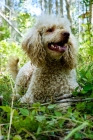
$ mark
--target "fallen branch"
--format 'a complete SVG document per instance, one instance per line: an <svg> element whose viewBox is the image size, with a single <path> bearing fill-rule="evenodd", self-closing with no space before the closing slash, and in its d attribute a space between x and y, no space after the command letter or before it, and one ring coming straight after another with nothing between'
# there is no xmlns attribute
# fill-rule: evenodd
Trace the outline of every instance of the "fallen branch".
<svg viewBox="0 0 93 140"><path fill-rule="evenodd" d="M73 98L71 99L66 99L54 102L57 103L61 103L74 102L82 102L93 101L93 98L88 98L84 99L80 98L82 99L75 98L77 99Z"/></svg>
<svg viewBox="0 0 93 140"><path fill-rule="evenodd" d="M55 96L54 100L58 101L63 99L72 98L73 96L71 93L69 94L65 94L60 96L59 94L59 96Z"/></svg>
<svg viewBox="0 0 93 140"><path fill-rule="evenodd" d="M40 104L43 105L55 104L62 103L66 103L70 102L74 103L83 102L89 102L93 101L93 98L77 98L73 97L73 98L64 99L60 100L57 100L52 102L52 101L46 103Z"/></svg>

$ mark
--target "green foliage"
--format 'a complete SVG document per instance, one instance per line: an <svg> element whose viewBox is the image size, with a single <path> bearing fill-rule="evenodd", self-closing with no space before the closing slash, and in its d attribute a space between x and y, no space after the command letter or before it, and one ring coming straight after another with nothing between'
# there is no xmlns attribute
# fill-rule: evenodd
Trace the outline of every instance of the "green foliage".
<svg viewBox="0 0 93 140"><path fill-rule="evenodd" d="M8 62L9 56L18 56L20 58L20 62L23 62L21 64L25 62L27 58L25 57L24 59L24 52L22 50L20 45L18 44L20 43L8 41L3 40L5 41L1 41L0 44L0 49L1 57L0 55L1 59L1 64L0 62L1 71L4 71L6 68Z"/></svg>
<svg viewBox="0 0 93 140"><path fill-rule="evenodd" d="M13 26L15 26L15 21L16 23L16 28L21 32L19 33L23 33L24 34L26 29L31 28L29 27L33 27L32 26L35 22L35 18L30 15L31 14L25 13L20 12L15 14L17 14L16 18L15 16L11 18L11 21L10 21ZM0 27L0 42L2 40L9 39L10 38L10 34L11 34L11 39L12 37L12 35L13 37L15 33L15 37L18 42L20 39L20 37L12 27L10 26L9 25L6 21L2 19L1 23L2 22L3 23ZM8 13L7 16L8 18Z"/></svg>
<svg viewBox="0 0 93 140"><path fill-rule="evenodd" d="M87 99L89 99L93 98L93 44L92 42L93 34L90 29L91 27L92 29L92 25L87 23L88 24L82 24L82 28L83 32L80 35L80 40L79 44L80 42L78 62L79 64L77 68L77 72L78 78L79 88L76 88L76 91L72 94L75 96ZM86 102L78 103L75 107L78 111L82 112L81 115L84 111L84 114L91 114L93 117L93 112L92 107L93 109L93 103L88 101Z"/></svg>
<svg viewBox="0 0 93 140"><path fill-rule="evenodd" d="M92 40L93 36L93 32L91 32L91 30L93 27L91 24L87 23L88 24L82 24L82 29L83 31L81 35L80 33L80 43L79 54L79 58L81 63L85 62L85 64L89 64L89 62L93 61L93 45Z"/></svg>
<svg viewBox="0 0 93 140"><path fill-rule="evenodd" d="M87 6L91 5L90 4L90 3L93 4L93 1L91 0L83 0L83 3Z"/></svg>
<svg viewBox="0 0 93 140"><path fill-rule="evenodd" d="M10 80L9 76L4 74L5 73L1 73L0 76L0 95L4 96L4 102L3 100L4 104L5 105L6 105L10 103L11 101L11 96L10 96L12 92Z"/></svg>
<svg viewBox="0 0 93 140"><path fill-rule="evenodd" d="M79 84L82 88L83 89L79 92L83 93L81 94L85 94L89 93L87 92L92 93L93 88L92 84L93 86L93 63L89 63L86 68L86 65L85 65L80 68L79 69L77 73L78 73L78 80Z"/></svg>
<svg viewBox="0 0 93 140"><path fill-rule="evenodd" d="M20 63L19 61L20 65L23 65L27 60L28 62L28 58L24 57L24 52L22 50L20 45L18 44L20 43L8 41L3 40L5 41L1 41L0 44L0 55L1 53L0 58L0 95L3 95L4 97L4 104L9 104L7 103L11 102L11 93L13 92L11 86L11 82L14 86L14 83L12 79L10 79L9 74L7 67L7 64L10 57L11 59L11 56L18 56L20 61Z"/></svg>
<svg viewBox="0 0 93 140"><path fill-rule="evenodd" d="M66 133L70 132L69 133L64 139L65 140L69 139L71 137L74 139L82 139L86 137L90 139L93 138L92 131L90 128L92 128L93 124L93 122L90 120L89 120L87 116L81 116L80 118L80 112L76 111L72 111L72 109L69 109L67 113L64 113L57 111L56 106L54 105L43 106L39 103L36 103L29 107L25 105L25 108L17 108L17 107L12 109L10 106L1 106L1 111L0 122L4 124L5 124L2 128L2 133L5 137L5 133L4 131L6 128L8 132L8 127L5 126L9 126L11 111L14 111L13 116L11 134L11 138L15 139L16 136L18 139L25 139L25 140L30 139L37 140L35 139L45 140L43 139L47 140L54 137L57 138L62 135L63 137ZM52 108L50 107L52 106ZM20 107L20 104L19 105Z"/></svg>
<svg viewBox="0 0 93 140"><path fill-rule="evenodd" d="M27 13L22 13L20 12L17 17L16 20L18 24L18 28L20 31L21 32L25 31L24 30L29 28L33 26L32 25L36 22L35 21L34 17L31 17L31 15Z"/></svg>
<svg viewBox="0 0 93 140"><path fill-rule="evenodd" d="M83 89L79 92L84 96L87 96L91 98L93 97L93 44L92 42L93 34L90 30L91 27L92 29L92 25L88 24L83 24L82 27L84 31L84 33L83 31L81 35L80 33L80 41L79 56L79 63L77 71L78 76L78 80L79 84L82 88Z"/></svg>
<svg viewBox="0 0 93 140"><path fill-rule="evenodd" d="M10 33L7 23L3 22L2 26L1 24L0 27L0 41L6 39L10 37Z"/></svg>
<svg viewBox="0 0 93 140"><path fill-rule="evenodd" d="M18 42L9 41L3 40L9 38L8 29L6 32L6 25L3 26L5 27L0 27L2 30L4 36L1 36L0 49L1 56L1 61L0 65L1 69L0 74L0 95L3 95L3 99L2 104L0 107L0 134L1 132L3 137L4 135L4 140L7 140L7 136L9 132L10 123L10 119L12 116L12 122L10 134L10 140L52 140L54 137L56 140L60 137L65 140L82 140L86 139L91 140L93 139L93 104L91 101L75 103L68 110L64 112L57 109L57 105L53 104L48 105L46 106L42 105L39 103L35 103L31 106L26 104L20 104L18 100L13 102L13 107L11 107L13 89L14 83L7 72L7 62L9 58L9 56L13 55L17 55L20 59L20 62L22 66L27 60L28 62L28 58L24 57L24 54ZM90 33L90 28L92 28L90 24L83 24L82 27L82 31L85 31L80 34L80 39L79 60L79 64L77 68L77 72L78 78L79 88L76 88L75 92L73 92L73 95L78 98L84 98L86 99L93 98L93 46L92 42L93 34L91 31ZM24 32L26 28L31 27L35 21L34 22L34 18L30 17L30 15L25 13L19 13L16 19L15 19L18 23L18 28L20 32Z"/></svg>

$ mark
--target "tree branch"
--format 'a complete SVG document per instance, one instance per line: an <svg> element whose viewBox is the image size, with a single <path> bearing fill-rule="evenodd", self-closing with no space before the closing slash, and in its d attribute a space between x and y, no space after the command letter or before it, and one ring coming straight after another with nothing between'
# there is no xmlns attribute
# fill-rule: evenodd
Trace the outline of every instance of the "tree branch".
<svg viewBox="0 0 93 140"><path fill-rule="evenodd" d="M66 103L70 102L74 103L83 102L92 102L93 100L93 98L77 98L70 95L72 94L68 94L68 96L62 96L61 95L60 100L52 100L49 102L41 104L42 105L48 105L52 103L55 104L62 103ZM68 99L68 97L69 97L69 98Z"/></svg>
<svg viewBox="0 0 93 140"><path fill-rule="evenodd" d="M93 101L93 98L88 98L84 99L80 98L82 99L76 98L77 99L73 98L71 99L65 99L58 101L54 102L57 103L61 103L74 102L82 102Z"/></svg>
<svg viewBox="0 0 93 140"><path fill-rule="evenodd" d="M22 38L23 36L18 29L14 27L10 21L0 12L0 16L13 28Z"/></svg>

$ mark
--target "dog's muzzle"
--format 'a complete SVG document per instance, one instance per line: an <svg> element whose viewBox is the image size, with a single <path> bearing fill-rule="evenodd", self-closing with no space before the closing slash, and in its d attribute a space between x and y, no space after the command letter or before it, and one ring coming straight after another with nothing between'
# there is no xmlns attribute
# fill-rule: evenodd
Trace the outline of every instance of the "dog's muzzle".
<svg viewBox="0 0 93 140"><path fill-rule="evenodd" d="M67 45L66 45L68 41L70 35L69 32L62 32L62 41L55 43L52 42L48 44L48 48L51 50L62 53L66 51L67 47Z"/></svg>

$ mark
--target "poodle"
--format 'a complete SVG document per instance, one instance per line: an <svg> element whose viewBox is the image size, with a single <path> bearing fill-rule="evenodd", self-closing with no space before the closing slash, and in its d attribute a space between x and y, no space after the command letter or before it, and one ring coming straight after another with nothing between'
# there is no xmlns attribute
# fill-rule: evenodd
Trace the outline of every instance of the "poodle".
<svg viewBox="0 0 93 140"><path fill-rule="evenodd" d="M15 84L16 94L20 95L21 91L24 95L20 98L20 102L23 103L31 103L38 102L42 103L50 101L56 99L56 98L65 94L71 94L78 85L77 81L76 80L76 73L75 69L77 62L77 42L74 36L71 32L70 25L68 19L62 18L60 16L50 15L42 15L42 16L38 18L35 25L29 31L25 37L22 43L22 47L25 52L30 59L31 61L26 63L18 72L18 58L10 59L9 65L10 69L11 72L15 80Z"/></svg>

